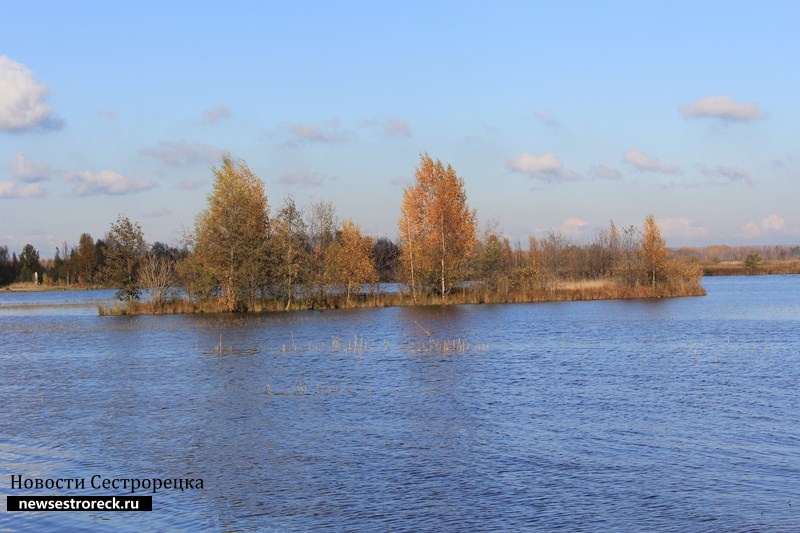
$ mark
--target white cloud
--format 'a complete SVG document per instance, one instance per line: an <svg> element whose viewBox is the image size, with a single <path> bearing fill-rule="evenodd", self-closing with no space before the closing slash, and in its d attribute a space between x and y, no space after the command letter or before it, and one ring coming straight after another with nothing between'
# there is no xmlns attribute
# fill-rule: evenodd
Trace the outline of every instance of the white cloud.
<svg viewBox="0 0 800 533"><path fill-rule="evenodd" d="M184 140L176 141L170 141L160 140L156 148L142 149L138 152L142 155L154 158L169 166L177 166L196 163L212 163L217 161L221 158L222 150L207 144L199 143L188 143Z"/></svg>
<svg viewBox="0 0 800 533"><path fill-rule="evenodd" d="M4 55L0 55L0 130L15 131L20 131L36 127L42 127L46 129L60 129L62 122L54 116L51 108L47 105L46 101L49 91L46 85L40 83L35 80L31 71L24 65L16 62Z"/></svg>
<svg viewBox="0 0 800 533"><path fill-rule="evenodd" d="M785 220L781 217L775 214L772 214L762 220L761 223L762 228L766 231L780 231L784 229L785 224Z"/></svg>
<svg viewBox="0 0 800 533"><path fill-rule="evenodd" d="M745 237L750 238L756 237L762 235L763 233L759 225L752 221L742 226L741 235Z"/></svg>
<svg viewBox="0 0 800 533"><path fill-rule="evenodd" d="M566 219L564 222L557 230L566 235L574 236L582 233L586 231L589 227L589 222L575 217Z"/></svg>
<svg viewBox="0 0 800 533"><path fill-rule="evenodd" d="M691 240L707 236L709 228L696 224L695 220L687 218L672 218L670 219L661 219L657 220L657 224L665 237L669 240L669 238L675 238Z"/></svg>
<svg viewBox="0 0 800 533"><path fill-rule="evenodd" d="M565 172L562 163L555 154L550 151L540 156L524 153L506 162L506 167L510 170L526 174L530 177L546 181L556 182L557 181L567 181L577 179L577 174L570 172Z"/></svg>
<svg viewBox="0 0 800 533"><path fill-rule="evenodd" d="M283 145L293 148L312 143L334 143L343 142L351 139L352 135L342 129L339 119L333 119L325 122L321 126L317 126L306 123L289 123L284 125L284 129L292 136Z"/></svg>
<svg viewBox="0 0 800 533"><path fill-rule="evenodd" d="M86 196L103 194L110 195L122 195L149 190L157 186L154 182L128 177L111 170L103 170L96 173L89 172L73 173L67 176L67 181L73 185L72 193L79 196Z"/></svg>
<svg viewBox="0 0 800 533"><path fill-rule="evenodd" d="M723 181L718 184L725 184L743 182L749 185L752 185L752 178L750 174L743 169L736 167L729 167L720 165L715 168L711 168L704 165L698 165L697 168L704 176L711 178L723 178Z"/></svg>
<svg viewBox="0 0 800 533"><path fill-rule="evenodd" d="M29 160L25 154L20 152L13 159L9 166L11 172L13 176L22 181L29 182L36 182L49 179L50 170L47 164L40 162L36 162Z"/></svg>
<svg viewBox="0 0 800 533"><path fill-rule="evenodd" d="M622 174L619 170L603 165L597 165L592 167L591 171L593 175L601 179L613 180L622 178Z"/></svg>
<svg viewBox="0 0 800 533"><path fill-rule="evenodd" d="M623 160L624 162L632 165L642 171L647 171L666 174L681 174L681 169L673 165L663 163L657 159L647 155L637 149L631 149L625 152Z"/></svg>
<svg viewBox="0 0 800 533"><path fill-rule="evenodd" d="M203 116L203 122L209 124L213 124L231 116L231 110L224 104L220 103L204 111Z"/></svg>
<svg viewBox="0 0 800 533"><path fill-rule="evenodd" d="M758 237L773 233L780 233L787 232L784 219L780 216L776 214L772 214L762 219L759 223L751 221L746 224L742 227L741 235L750 238ZM788 231L788 233L796 233L792 231Z"/></svg>
<svg viewBox="0 0 800 533"><path fill-rule="evenodd" d="M317 173L305 169L297 171L284 173L277 178L279 182L286 185L304 187L322 187L326 179Z"/></svg>
<svg viewBox="0 0 800 533"><path fill-rule="evenodd" d="M731 97L727 95L714 95L700 98L692 104L688 106L681 106L680 110L684 117L690 118L697 117L715 118L726 121L746 121L762 117L763 115L758 105L754 103L738 103Z"/></svg>
<svg viewBox="0 0 800 533"><path fill-rule="evenodd" d="M22 186L14 181L2 181L0 184L0 199L19 199L45 196L48 192L43 187L42 183L38 182L28 183Z"/></svg>

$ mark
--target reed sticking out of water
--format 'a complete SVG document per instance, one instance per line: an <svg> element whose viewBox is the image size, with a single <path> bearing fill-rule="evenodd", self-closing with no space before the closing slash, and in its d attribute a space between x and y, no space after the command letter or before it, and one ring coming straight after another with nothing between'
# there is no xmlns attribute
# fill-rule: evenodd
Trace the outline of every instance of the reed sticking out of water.
<svg viewBox="0 0 800 533"><path fill-rule="evenodd" d="M312 397L310 396L324 397L335 396L343 393L352 394L359 391L349 384L347 387L333 386L330 383L318 384L312 387L304 379L294 384L294 386L290 386L284 389L273 389L271 385L267 383L264 395L271 397ZM361 392L374 393L373 389L369 387L365 389L361 389Z"/></svg>
<svg viewBox="0 0 800 533"><path fill-rule="evenodd" d="M409 346L409 350L413 353L425 353L446 354L450 353L457 354L463 354L469 351L474 351L478 352L487 350L488 346L484 344L471 345L467 342L459 338L450 340L441 341L431 338L427 343L415 343Z"/></svg>
<svg viewBox="0 0 800 533"><path fill-rule="evenodd" d="M332 337L330 347L331 352L355 353L359 354L367 352L369 349L368 343L364 340L363 336L354 335L352 340L348 339L347 344L344 344L340 338L336 336Z"/></svg>
<svg viewBox="0 0 800 533"><path fill-rule="evenodd" d="M259 353L260 351L259 347L245 348L235 348L232 346L225 347L223 343L222 334L220 334L218 343L214 347L213 352L205 352L214 355L253 355Z"/></svg>

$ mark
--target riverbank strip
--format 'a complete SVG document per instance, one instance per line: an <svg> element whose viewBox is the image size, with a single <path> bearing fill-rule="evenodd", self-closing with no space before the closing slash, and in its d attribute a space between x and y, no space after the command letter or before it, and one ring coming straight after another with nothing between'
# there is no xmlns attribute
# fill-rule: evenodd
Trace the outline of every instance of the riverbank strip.
<svg viewBox="0 0 800 533"><path fill-rule="evenodd" d="M491 292L475 288L465 289L442 297L437 295L415 296L407 292L361 294L347 299L342 295L328 295L321 299L312 300L293 300L288 303L284 300L270 299L259 299L241 306L237 312L267 312L334 309L442 305L525 303L607 300L649 299L694 296L703 296L707 293L700 285L664 286L641 286L630 287L603 280L588 280L584 281L561 282L551 287L534 290L497 291ZM145 301L124 302L97 306L100 316L167 314L226 313L224 303L213 297L205 301L195 301L187 299L177 299L158 304Z"/></svg>

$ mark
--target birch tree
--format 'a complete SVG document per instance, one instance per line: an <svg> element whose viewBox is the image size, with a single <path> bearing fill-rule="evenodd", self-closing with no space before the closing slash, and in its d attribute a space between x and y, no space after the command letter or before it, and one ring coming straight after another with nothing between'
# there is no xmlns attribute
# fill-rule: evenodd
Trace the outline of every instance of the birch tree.
<svg viewBox="0 0 800 533"><path fill-rule="evenodd" d="M297 284L301 283L308 269L309 255L305 232L305 225L301 211L297 207L293 198L289 195L273 220L270 227L270 240L271 256L274 262L273 271L273 279L277 287L279 298L286 300L285 310L289 310L294 299Z"/></svg>
<svg viewBox="0 0 800 533"><path fill-rule="evenodd" d="M664 270L666 263L666 244L652 214L646 217L643 229L641 247L641 254L643 267L652 287L655 287L657 283L663 276Z"/></svg>
<svg viewBox="0 0 800 533"><path fill-rule="evenodd" d="M458 283L466 279L470 253L476 240L476 212L468 206L463 180L448 163L446 167L440 160L435 161L427 154L423 154L416 170L416 183L405 190L401 210L402 215L398 225L402 246L401 259L407 283L416 299L418 289L439 294L444 297Z"/></svg>
<svg viewBox="0 0 800 533"><path fill-rule="evenodd" d="M234 162L229 155L224 155L220 168L213 169L215 180L212 191L208 198L208 208L196 219L196 236L195 257L205 268L213 277L219 287L220 297L226 309L233 311L246 301L252 306L257 291L266 276L267 233L269 208L263 182L252 172L244 161Z"/></svg>
<svg viewBox="0 0 800 533"><path fill-rule="evenodd" d="M335 286L346 295L346 303L349 304L353 292L359 290L363 285L376 283L378 278L375 267L373 253L373 243L370 237L362 235L359 227L349 219L343 223L338 239L330 245L328 251L329 260L327 264L328 272L327 276Z"/></svg>

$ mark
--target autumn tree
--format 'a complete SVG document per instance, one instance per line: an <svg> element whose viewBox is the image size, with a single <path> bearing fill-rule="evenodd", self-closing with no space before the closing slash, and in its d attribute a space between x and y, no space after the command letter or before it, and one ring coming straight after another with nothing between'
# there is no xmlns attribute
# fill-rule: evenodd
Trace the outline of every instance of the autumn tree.
<svg viewBox="0 0 800 533"><path fill-rule="evenodd" d="M620 249L620 231L612 220L609 227L601 229L596 232L594 241L590 246L590 256L589 258L591 271L597 278L612 278L614 271L614 267L618 260Z"/></svg>
<svg viewBox="0 0 800 533"><path fill-rule="evenodd" d="M330 246L328 251L327 276L333 285L346 295L346 303L349 304L352 293L360 289L363 285L376 283L378 278L373 257L373 243L371 237L362 235L359 227L349 219L343 223L337 239Z"/></svg>
<svg viewBox="0 0 800 533"><path fill-rule="evenodd" d="M232 311L237 309L245 302L253 305L256 293L265 277L268 221L268 204L263 183L243 161L234 162L229 155L223 155L221 168L213 168L215 179L212 192L208 195L208 208L196 218L194 260L200 263L200 270L204 269L212 276L219 287L220 297L226 309Z"/></svg>
<svg viewBox="0 0 800 533"><path fill-rule="evenodd" d="M310 247L306 296L312 300L312 304L321 301L329 281L327 277L328 249L334 241L336 236L337 220L335 209L332 203L322 201L312 204L309 219L306 225L307 231L307 241Z"/></svg>
<svg viewBox="0 0 800 533"><path fill-rule="evenodd" d="M450 165L444 166L440 160L434 161L429 155L424 154L416 171L416 182L404 191L399 228L402 246L401 259L406 280L415 298L418 289L435 292L444 297L458 283L466 279L469 257L476 238L476 212L468 206L463 181Z"/></svg>
<svg viewBox="0 0 800 533"><path fill-rule="evenodd" d="M292 302L295 298L296 285L302 281L307 271L309 262L305 228L302 212L297 207L293 198L289 196L270 224L270 234L269 238L270 256L273 262L272 267L273 274L272 279L276 285L278 298L286 300L286 310L290 309Z"/></svg>
<svg viewBox="0 0 800 533"><path fill-rule="evenodd" d="M619 229L617 244L618 246L614 268L614 278L620 281L625 285L630 286L634 286L639 285L640 281L641 263L641 248L640 231L633 225Z"/></svg>
<svg viewBox="0 0 800 533"><path fill-rule="evenodd" d="M643 269L647 279L653 288L662 279L667 258L665 242L652 214L646 217L644 224L641 243L641 257Z"/></svg>
<svg viewBox="0 0 800 533"><path fill-rule="evenodd" d="M476 268L478 278L482 283L486 293L495 295L503 294L504 299L508 297L510 282L513 266L513 253L509 241L499 233L496 222L491 222L487 227L478 248L478 258Z"/></svg>
<svg viewBox="0 0 800 533"><path fill-rule="evenodd" d="M209 244L206 240L198 241L195 230L187 233L183 236L183 241L186 248L192 252L176 261L176 275L191 298L201 301L206 301L215 295L219 295L219 286L205 258L208 256L206 248ZM204 210L195 219L195 228L204 226L208 222L201 219L208 218L208 211Z"/></svg>
<svg viewBox="0 0 800 533"><path fill-rule="evenodd" d="M116 297L123 301L127 300L129 304L141 297L141 287L139 281L139 270L146 253L146 248L142 230L139 224L131 222L126 216L119 215L117 221L112 224L106 239L107 246L105 252L106 257L103 276L106 281L118 288Z"/></svg>

